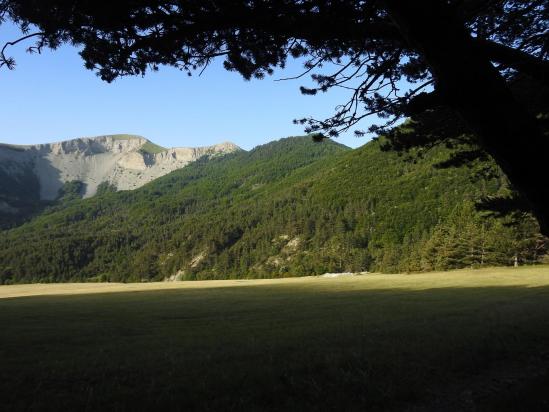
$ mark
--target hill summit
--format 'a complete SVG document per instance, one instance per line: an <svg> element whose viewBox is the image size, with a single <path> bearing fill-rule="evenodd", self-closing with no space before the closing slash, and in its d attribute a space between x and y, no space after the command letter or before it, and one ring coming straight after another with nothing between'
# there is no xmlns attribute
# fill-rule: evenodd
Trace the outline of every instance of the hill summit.
<svg viewBox="0 0 549 412"><path fill-rule="evenodd" d="M60 190L66 182L81 181L83 198L93 196L101 183L105 182L119 190L135 189L157 178L180 168L204 156L216 156L241 150L238 146L230 142L197 148L189 147L163 148L140 136L128 135L106 135L104 136L80 138L54 143L31 145L0 145L0 177L3 183L4 190L0 191L0 199L4 209L17 209L17 203L28 198L34 198L40 200L53 200L57 198ZM24 188L32 193L21 193Z"/></svg>

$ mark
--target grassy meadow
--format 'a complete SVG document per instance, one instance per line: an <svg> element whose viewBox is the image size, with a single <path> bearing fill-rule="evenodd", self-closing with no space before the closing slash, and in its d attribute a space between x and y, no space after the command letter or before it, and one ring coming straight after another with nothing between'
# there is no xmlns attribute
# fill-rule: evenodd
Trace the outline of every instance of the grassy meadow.
<svg viewBox="0 0 549 412"><path fill-rule="evenodd" d="M549 406L546 390L549 385L549 266L471 270L408 275L370 275L334 278L308 278L128 284L47 284L0 286L0 410L121 410L341 410L543 410Z"/></svg>

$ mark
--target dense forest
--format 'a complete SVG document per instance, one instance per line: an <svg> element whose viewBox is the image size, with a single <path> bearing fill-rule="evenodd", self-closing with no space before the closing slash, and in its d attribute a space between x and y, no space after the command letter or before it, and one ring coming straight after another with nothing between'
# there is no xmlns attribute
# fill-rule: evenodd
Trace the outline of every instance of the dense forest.
<svg viewBox="0 0 549 412"><path fill-rule="evenodd" d="M46 207L49 203L40 200L40 182L36 176L30 168L23 168L20 173L14 174L7 173L4 169L12 166L8 160L2 159L2 167L0 167L0 180L1 184L0 191L0 230L18 225L23 222L29 217L38 213ZM10 204L15 207L11 207Z"/></svg>
<svg viewBox="0 0 549 412"><path fill-rule="evenodd" d="M440 167L456 150L443 145L401 153L379 150L385 140L373 141L354 151L331 141L315 142L309 137L293 137L266 144L248 152L239 152L208 160L200 160L133 191L117 192L105 185L93 199L79 199L77 183L68 185L57 203L27 223L0 233L0 283L80 281L142 281L172 279L206 279L298 276L349 271L408 272L494 265L530 264L543 260L547 240L541 236L536 221L530 216L497 218L476 209L475 205L480 199L509 192L505 179L490 160L475 160L459 167Z"/></svg>

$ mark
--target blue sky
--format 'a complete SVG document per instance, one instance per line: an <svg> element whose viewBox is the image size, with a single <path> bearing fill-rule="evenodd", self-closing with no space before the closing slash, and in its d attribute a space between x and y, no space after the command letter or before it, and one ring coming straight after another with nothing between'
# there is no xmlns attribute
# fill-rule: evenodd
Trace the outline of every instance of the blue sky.
<svg viewBox="0 0 549 412"><path fill-rule="evenodd" d="M300 74L301 64L292 61L285 70L263 80L244 81L238 74L224 71L221 59L213 64L199 77L197 72L192 78L173 68L163 67L156 73L151 72L144 77L127 77L110 84L103 82L92 72L85 69L76 49L70 46L64 46L56 51L44 50L41 55L30 55L24 51L30 43L9 48L6 53L15 58L17 65L15 70L0 69L0 78L2 125L0 129L0 143L29 144L58 141L77 137L121 133L139 134L165 147L208 145L229 140L246 149L282 137L303 134L303 126L291 124L294 118L312 115L317 118L326 117L333 113L334 107L345 100L344 91L334 91L316 96L302 96L298 88L308 80L273 81L277 78ZM15 39L20 35L12 25L4 24L0 26L0 43ZM369 138L357 138L350 132L336 140L353 148L364 144ZM367 128L368 124L361 124L361 128Z"/></svg>

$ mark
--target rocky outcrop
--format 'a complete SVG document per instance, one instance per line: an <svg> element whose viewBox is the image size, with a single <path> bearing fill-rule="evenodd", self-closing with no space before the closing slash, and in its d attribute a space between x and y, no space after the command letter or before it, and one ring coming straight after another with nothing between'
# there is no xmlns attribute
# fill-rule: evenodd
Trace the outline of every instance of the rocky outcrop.
<svg viewBox="0 0 549 412"><path fill-rule="evenodd" d="M141 136L125 135L110 135L90 138L81 138L55 143L25 146L0 144L0 172L11 175L22 173L21 170L32 170L40 182L40 199L51 200L56 198L60 189L65 182L76 180L83 182L85 188L84 197L93 196L102 182L107 182L122 190L135 189L157 178L182 167L204 156L217 156L242 149L232 143L228 142L206 147L190 148L175 148L165 149L155 145Z"/></svg>

